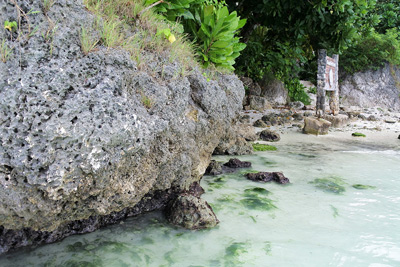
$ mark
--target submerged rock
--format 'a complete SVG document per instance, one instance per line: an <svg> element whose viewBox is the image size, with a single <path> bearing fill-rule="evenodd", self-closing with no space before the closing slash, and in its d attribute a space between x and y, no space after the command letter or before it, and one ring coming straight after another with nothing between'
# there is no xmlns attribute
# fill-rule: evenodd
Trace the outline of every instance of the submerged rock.
<svg viewBox="0 0 400 267"><path fill-rule="evenodd" d="M251 167L251 162L243 161L238 160L240 159L234 158L232 159L230 159L227 163L223 164L225 166L231 168L244 168Z"/></svg>
<svg viewBox="0 0 400 267"><path fill-rule="evenodd" d="M247 179L258 182L267 182L274 181L281 184L285 184L290 183L289 179L284 176L282 172L259 172L257 173L247 173L246 175Z"/></svg>
<svg viewBox="0 0 400 267"><path fill-rule="evenodd" d="M214 227L219 223L219 221L216 216L211 207L206 201L195 196L187 194L182 194L170 203L165 211L168 221L173 224L179 226L192 230L198 229L202 229Z"/></svg>
<svg viewBox="0 0 400 267"><path fill-rule="evenodd" d="M268 130L262 130L264 131L260 132L260 139L264 141L275 142L279 141L280 139L280 135L277 133L273 131L266 129Z"/></svg>

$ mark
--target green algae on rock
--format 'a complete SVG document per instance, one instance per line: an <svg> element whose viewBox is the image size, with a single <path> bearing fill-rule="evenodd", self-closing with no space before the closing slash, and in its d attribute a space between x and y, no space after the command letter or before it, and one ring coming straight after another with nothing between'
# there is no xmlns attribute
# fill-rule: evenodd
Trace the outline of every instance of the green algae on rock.
<svg viewBox="0 0 400 267"><path fill-rule="evenodd" d="M274 201L264 196L260 196L256 194L252 193L245 193L245 198L241 199L240 202L245 208L255 210L266 211L274 209L278 208L273 204Z"/></svg>
<svg viewBox="0 0 400 267"><path fill-rule="evenodd" d="M359 184L355 184L353 185L352 186L352 187L359 190L373 189L377 188L375 186L365 185Z"/></svg>
<svg viewBox="0 0 400 267"><path fill-rule="evenodd" d="M351 136L358 137L366 137L366 135L362 133L356 132L351 134L353 135Z"/></svg>
<svg viewBox="0 0 400 267"><path fill-rule="evenodd" d="M341 194L345 192L345 188L343 185L345 184L341 178L333 176L329 177L321 178L318 178L311 182L308 183L313 184L314 184L316 188L320 189L325 192L337 194Z"/></svg>
<svg viewBox="0 0 400 267"><path fill-rule="evenodd" d="M254 151L275 151L278 149L274 146L265 144L254 143L252 144Z"/></svg>
<svg viewBox="0 0 400 267"><path fill-rule="evenodd" d="M270 195L268 194L272 193L264 188L260 187L256 187L252 188L249 188L244 190L245 194L245 196L250 196L259 195L257 194L262 195Z"/></svg>

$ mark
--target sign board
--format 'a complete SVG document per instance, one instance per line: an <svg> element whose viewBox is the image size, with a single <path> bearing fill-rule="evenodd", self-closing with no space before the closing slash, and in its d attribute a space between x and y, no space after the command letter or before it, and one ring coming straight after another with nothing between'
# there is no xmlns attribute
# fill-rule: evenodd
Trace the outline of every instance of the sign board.
<svg viewBox="0 0 400 267"><path fill-rule="evenodd" d="M335 91L336 89L336 82L335 78L337 63L336 65L336 60L332 58L327 56L326 59L325 76L325 86L324 90L329 91Z"/></svg>

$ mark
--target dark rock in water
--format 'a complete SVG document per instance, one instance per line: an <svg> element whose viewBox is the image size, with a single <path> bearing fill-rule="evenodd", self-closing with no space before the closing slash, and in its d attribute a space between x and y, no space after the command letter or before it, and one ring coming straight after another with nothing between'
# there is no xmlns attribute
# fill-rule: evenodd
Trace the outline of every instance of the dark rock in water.
<svg viewBox="0 0 400 267"><path fill-rule="evenodd" d="M280 135L277 133L273 131L269 130L263 130L260 134L260 139L265 141L276 142L280 140Z"/></svg>
<svg viewBox="0 0 400 267"><path fill-rule="evenodd" d="M400 135L399 134L398 139L400 139Z"/></svg>
<svg viewBox="0 0 400 267"><path fill-rule="evenodd" d="M204 194L205 190L202 188L198 182L194 182L189 188L189 191L188 189L187 193L196 197L201 197L202 194Z"/></svg>
<svg viewBox="0 0 400 267"><path fill-rule="evenodd" d="M257 173L247 173L246 175L247 179L254 181L261 182L269 182L273 180L273 176L271 172L261 172Z"/></svg>
<svg viewBox="0 0 400 267"><path fill-rule="evenodd" d="M284 176L282 172L260 172L258 173L250 173L246 174L247 179L258 182L267 182L274 181L281 184L285 184L290 183L289 179Z"/></svg>
<svg viewBox="0 0 400 267"><path fill-rule="evenodd" d="M205 175L217 175L222 174L222 165L216 161L212 159L209 165L206 170Z"/></svg>
<svg viewBox="0 0 400 267"><path fill-rule="evenodd" d="M204 200L189 194L182 194L170 203L165 211L166 217L169 222L175 225L183 227L191 230L208 228L215 227L219 222L215 214L209 204Z"/></svg>
<svg viewBox="0 0 400 267"><path fill-rule="evenodd" d="M236 158L232 158L234 159L231 159L226 163L223 165L230 168L244 168L251 167L251 162L249 162L243 161L243 162Z"/></svg>
<svg viewBox="0 0 400 267"><path fill-rule="evenodd" d="M274 172L273 175L274 173L273 179L274 181L281 184L285 184L290 183L289 179L284 176L282 172Z"/></svg>
<svg viewBox="0 0 400 267"><path fill-rule="evenodd" d="M267 125L263 120L259 119L260 120L255 121L253 125L254 127L265 128L267 127Z"/></svg>

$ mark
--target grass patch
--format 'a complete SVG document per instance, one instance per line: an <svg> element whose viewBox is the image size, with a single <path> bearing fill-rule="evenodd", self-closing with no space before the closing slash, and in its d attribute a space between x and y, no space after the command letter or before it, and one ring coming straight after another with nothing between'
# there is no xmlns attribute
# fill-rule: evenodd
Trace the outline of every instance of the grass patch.
<svg viewBox="0 0 400 267"><path fill-rule="evenodd" d="M265 144L254 143L252 144L254 151L275 151L278 149L274 146Z"/></svg>
<svg viewBox="0 0 400 267"><path fill-rule="evenodd" d="M365 185L359 184L355 184L353 185L352 186L352 187L359 190L373 189L377 188L375 186Z"/></svg>
<svg viewBox="0 0 400 267"><path fill-rule="evenodd" d="M186 35L182 33L182 26L177 23L173 23L166 20L151 9L145 10L145 0L117 0L113 1L105 0L83 0L87 9L97 16L97 22L94 30L98 31L101 37L101 44L110 48L121 48L129 52L132 60L136 62L138 66L146 67L145 54L150 52L161 58L166 58L171 62L178 61L182 67L181 73L188 73L193 67L198 65L195 59L195 54L192 43L188 39ZM158 30L169 29L176 39L173 43L160 34L157 35ZM89 48L93 45L84 45ZM95 42L88 42L93 44Z"/></svg>
<svg viewBox="0 0 400 267"><path fill-rule="evenodd" d="M13 48L8 47L5 40L2 40L0 48L0 57L2 62L5 63L6 63L12 54L12 52Z"/></svg>
<svg viewBox="0 0 400 267"><path fill-rule="evenodd" d="M308 183L313 184L314 184L316 188L317 188L325 192L336 194L341 194L345 192L345 188L343 185L345 184L342 179L338 177L332 176L333 177L319 178L318 178L311 182Z"/></svg>
<svg viewBox="0 0 400 267"><path fill-rule="evenodd" d="M366 135L362 133L356 132L351 134L353 135L351 136L358 137L366 137Z"/></svg>

